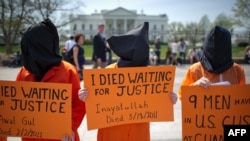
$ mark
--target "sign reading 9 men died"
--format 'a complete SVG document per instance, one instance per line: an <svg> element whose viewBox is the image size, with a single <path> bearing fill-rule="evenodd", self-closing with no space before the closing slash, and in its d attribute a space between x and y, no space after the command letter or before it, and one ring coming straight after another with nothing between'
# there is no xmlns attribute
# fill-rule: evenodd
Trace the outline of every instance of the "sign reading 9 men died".
<svg viewBox="0 0 250 141"><path fill-rule="evenodd" d="M48 83L34 82L30 82L0 81L0 136L13 136L35 138L60 139L65 134L71 135L72 130L71 127L71 89L72 89L70 84Z"/></svg>
<svg viewBox="0 0 250 141"><path fill-rule="evenodd" d="M88 89L89 94L86 101L87 120L88 126L88 130L107 127L131 123L136 123L156 121L173 121L173 104L170 98L170 94L173 90L173 86L175 74L175 66L158 66L156 67L143 67L117 68L95 69L90 69L84 70L84 87Z"/></svg>
<svg viewBox="0 0 250 141"><path fill-rule="evenodd" d="M229 85L225 86L219 85L221 86L212 86L206 89L200 86L183 86L182 89L182 136L182 141L224 141L224 136L231 136L231 134L224 134L224 126L230 125L234 126L239 125L250 125L250 85Z"/></svg>

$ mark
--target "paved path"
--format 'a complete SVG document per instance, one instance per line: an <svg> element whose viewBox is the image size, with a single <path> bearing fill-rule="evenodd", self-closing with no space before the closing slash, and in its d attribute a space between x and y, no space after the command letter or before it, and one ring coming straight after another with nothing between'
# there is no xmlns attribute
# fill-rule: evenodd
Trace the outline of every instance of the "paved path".
<svg viewBox="0 0 250 141"><path fill-rule="evenodd" d="M181 103L179 100L174 106L174 122L152 122L150 127L151 133L151 141L181 141L182 134L181 113ZM96 141L96 136L97 130L95 130L87 131L86 124L86 120L85 118L79 129L79 131L80 137L82 141ZM20 68L12 68L4 67L0 66L0 80L14 80L19 69ZM189 65L185 65L183 66L179 66L176 68L176 72L174 84L174 90L176 93L178 89L188 66ZM241 65L244 67L246 76L247 83L250 84L250 65ZM20 138L16 137L10 137L9 136L8 141L21 141ZM91 68L91 65L85 65L87 69Z"/></svg>

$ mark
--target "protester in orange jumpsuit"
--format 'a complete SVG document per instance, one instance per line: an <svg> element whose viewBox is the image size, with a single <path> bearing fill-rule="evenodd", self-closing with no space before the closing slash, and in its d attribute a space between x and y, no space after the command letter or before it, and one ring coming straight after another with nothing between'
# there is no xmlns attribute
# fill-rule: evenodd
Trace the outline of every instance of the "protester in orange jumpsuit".
<svg viewBox="0 0 250 141"><path fill-rule="evenodd" d="M121 58L117 62L110 65L105 68L110 68L133 67L146 67L148 64L149 60L149 56L148 33L148 22L146 22L142 25L141 25L134 29L128 32L124 35L117 36L113 36L107 40L112 50L115 54ZM148 123L134 123L132 124L127 124L98 129L97 141L150 141L150 124ZM172 92L170 95L171 100L175 104L177 100L177 94L176 94Z"/></svg>
<svg viewBox="0 0 250 141"><path fill-rule="evenodd" d="M7 137L5 136L0 136L0 141L7 141Z"/></svg>
<svg viewBox="0 0 250 141"><path fill-rule="evenodd" d="M232 51L231 36L230 32L226 29L222 27L218 26L215 26L209 33L206 38L206 40L204 46L204 51L203 55L200 60L200 62L198 62L190 66L187 71L181 84L181 86L185 86L198 85L205 87L203 88L207 88L211 85L215 83L221 82L221 84L246 84L246 80L244 70L239 64L235 63L234 62L232 58ZM182 91L180 86L179 93L179 98L181 98Z"/></svg>
<svg viewBox="0 0 250 141"><path fill-rule="evenodd" d="M21 69L17 76L16 80L19 81L47 82L56 83L63 83L72 84L72 136L62 135L62 141L70 141L74 139L74 141L80 141L79 136L77 130L81 123L84 117L85 113L85 103L78 98L78 92L80 92L80 82L76 68L72 65L62 60L62 58L59 54L59 39L57 30L53 23L48 19L47 19L29 28L23 32L21 43L21 49L23 56L23 62L24 66ZM50 139L21 138L24 141L50 141ZM62 124L59 128L64 128ZM51 125L47 125L48 128Z"/></svg>

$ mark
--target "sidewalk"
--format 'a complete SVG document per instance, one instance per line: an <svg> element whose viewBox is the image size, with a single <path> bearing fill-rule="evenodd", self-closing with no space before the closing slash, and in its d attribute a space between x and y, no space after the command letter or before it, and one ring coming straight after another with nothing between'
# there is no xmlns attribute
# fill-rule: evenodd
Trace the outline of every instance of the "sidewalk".
<svg viewBox="0 0 250 141"><path fill-rule="evenodd" d="M152 122L150 127L151 135L151 141L181 141L182 135L182 126L181 121L182 123L181 116L181 103L179 100L174 106L174 122ZM86 124L86 118L85 118L80 127L78 131L79 131L80 137L82 141L96 141L96 136L97 130L95 130L87 131ZM4 67L0 66L0 80L15 80L15 78L18 72L19 68L12 68ZM176 67L176 71L174 83L174 91L177 92L184 75L185 75L186 69L190 66L188 65L184 65L182 66L178 66ZM249 85L250 83L250 65L241 65L243 66L245 70L246 80ZM21 141L21 139L17 137L8 137L8 141ZM86 65L85 68L88 69L92 67L92 65Z"/></svg>

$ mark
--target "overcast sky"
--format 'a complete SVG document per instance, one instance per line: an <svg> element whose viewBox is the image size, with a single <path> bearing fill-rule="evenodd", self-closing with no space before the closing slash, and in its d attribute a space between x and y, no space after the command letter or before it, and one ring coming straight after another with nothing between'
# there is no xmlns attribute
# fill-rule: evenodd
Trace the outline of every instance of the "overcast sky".
<svg viewBox="0 0 250 141"><path fill-rule="evenodd" d="M192 22L199 22L202 16L208 15L210 21L213 22L217 15L223 13L227 15L233 15L232 8L237 0L83 0L85 5L82 9L85 14L93 14L96 10L99 14L101 10L112 10L118 7L122 7L128 10L136 10L139 14L143 9L143 13L147 15L153 15L166 14L169 19L169 23L173 22L173 21L177 22L181 22L184 24Z"/></svg>

